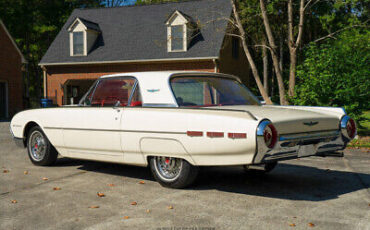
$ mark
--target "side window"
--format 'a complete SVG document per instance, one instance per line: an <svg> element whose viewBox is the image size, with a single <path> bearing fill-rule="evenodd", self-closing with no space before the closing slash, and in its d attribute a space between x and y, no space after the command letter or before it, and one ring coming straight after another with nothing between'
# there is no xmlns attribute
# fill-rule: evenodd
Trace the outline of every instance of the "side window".
<svg viewBox="0 0 370 230"><path fill-rule="evenodd" d="M141 107L142 105L142 99L140 91L140 88L138 84L137 85L132 97L130 106L137 107Z"/></svg>
<svg viewBox="0 0 370 230"><path fill-rule="evenodd" d="M127 106L129 98L133 89L134 84L136 80L133 78L108 78L106 79L102 79L97 86L92 96L91 102L91 106L110 107L117 105L120 106Z"/></svg>

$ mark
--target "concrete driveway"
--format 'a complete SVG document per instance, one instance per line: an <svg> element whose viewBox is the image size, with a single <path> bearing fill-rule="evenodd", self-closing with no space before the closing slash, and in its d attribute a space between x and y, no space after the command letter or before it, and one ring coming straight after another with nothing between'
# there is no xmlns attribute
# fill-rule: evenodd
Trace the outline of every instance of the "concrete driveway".
<svg viewBox="0 0 370 230"><path fill-rule="evenodd" d="M370 229L370 153L359 150L345 150L345 158L335 157L314 157L283 162L268 175L258 176L244 173L240 167L232 167L222 168L214 167L202 169L195 185L188 189L178 190L164 188L154 181L148 169L137 167L113 164L91 162L60 158L54 167L38 167L31 164L25 150L16 147L8 130L9 123L1 122L0 127L0 229L176 229L350 229ZM98 197L97 192L104 193L105 197Z"/></svg>

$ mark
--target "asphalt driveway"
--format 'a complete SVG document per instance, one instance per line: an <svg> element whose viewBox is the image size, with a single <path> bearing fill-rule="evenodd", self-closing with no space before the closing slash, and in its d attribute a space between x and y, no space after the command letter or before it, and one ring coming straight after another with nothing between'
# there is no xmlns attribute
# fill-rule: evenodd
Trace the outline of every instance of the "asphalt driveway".
<svg viewBox="0 0 370 230"><path fill-rule="evenodd" d="M260 176L244 173L240 167L217 167L203 168L195 184L190 189L178 190L164 188L154 181L148 169L137 167L60 158L54 167L38 167L31 164L25 150L17 148L13 142L6 122L0 122L0 229L176 229L350 229L370 229L370 153L359 150L345 150L344 157L314 157L283 162L268 175ZM100 197L96 194L101 193L105 195Z"/></svg>

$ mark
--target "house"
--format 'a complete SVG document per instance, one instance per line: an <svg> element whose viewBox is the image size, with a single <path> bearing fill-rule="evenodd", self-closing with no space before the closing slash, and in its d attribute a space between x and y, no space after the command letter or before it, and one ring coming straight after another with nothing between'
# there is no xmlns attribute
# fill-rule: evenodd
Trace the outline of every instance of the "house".
<svg viewBox="0 0 370 230"><path fill-rule="evenodd" d="M110 8L82 9L75 9L49 48L39 64L43 70L44 88L44 96L51 99L59 105L77 103L95 80L102 75L125 72L179 70L191 70L229 73L239 76L246 84L249 79L249 68L248 63L237 37L227 35L230 28L229 20L232 13L231 1L223 0L195 0L170 3Z"/></svg>
<svg viewBox="0 0 370 230"><path fill-rule="evenodd" d="M8 118L12 116L17 112L23 109L23 73L22 69L26 63L26 60L17 46L14 40L11 36L1 19L0 20L0 120Z"/></svg>

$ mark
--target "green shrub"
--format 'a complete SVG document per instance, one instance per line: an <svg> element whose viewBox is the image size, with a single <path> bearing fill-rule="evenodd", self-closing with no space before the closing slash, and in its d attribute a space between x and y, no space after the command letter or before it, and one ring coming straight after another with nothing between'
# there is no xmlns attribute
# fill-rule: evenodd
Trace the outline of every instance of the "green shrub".
<svg viewBox="0 0 370 230"><path fill-rule="evenodd" d="M360 120L360 116L364 110L369 110L370 106L370 77L369 70L370 64L369 60L370 54L370 31L361 32L357 30L343 32L336 40L332 40L325 44L318 45L313 43L308 46L304 53L305 58L302 64L297 67L297 80L295 97L290 99L293 104L298 105L329 106L344 107L349 115L358 121Z"/></svg>

